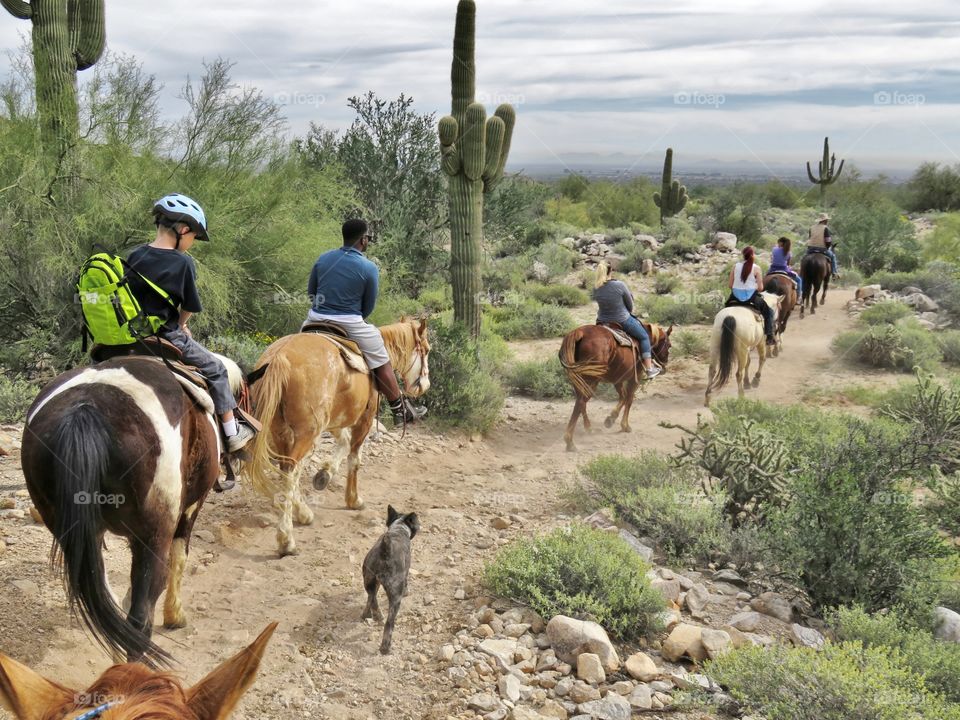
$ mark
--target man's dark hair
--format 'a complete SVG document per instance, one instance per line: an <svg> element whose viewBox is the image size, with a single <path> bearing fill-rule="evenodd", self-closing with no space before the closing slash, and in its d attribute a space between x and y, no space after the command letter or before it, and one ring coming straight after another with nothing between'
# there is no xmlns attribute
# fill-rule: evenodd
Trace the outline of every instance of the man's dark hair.
<svg viewBox="0 0 960 720"><path fill-rule="evenodd" d="M354 245L367 233L368 227L367 223L361 219L350 219L343 223L342 228L343 245Z"/></svg>

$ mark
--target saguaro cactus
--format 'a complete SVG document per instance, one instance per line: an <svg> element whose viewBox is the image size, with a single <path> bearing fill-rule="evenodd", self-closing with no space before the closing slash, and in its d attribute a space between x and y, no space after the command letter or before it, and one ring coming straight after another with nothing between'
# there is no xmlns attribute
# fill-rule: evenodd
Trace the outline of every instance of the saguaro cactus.
<svg viewBox="0 0 960 720"><path fill-rule="evenodd" d="M835 155L831 155L829 149L829 139L825 136L823 152L823 157L819 164L819 173L818 177L814 177L809 161L806 164L808 175L810 182L820 186L820 203L822 207L825 202L825 192L826 186L834 183L840 177L843 168L844 160L841 158L840 167L835 170L835 166L836 160Z"/></svg>
<svg viewBox="0 0 960 720"><path fill-rule="evenodd" d="M104 0L33 0L29 3L19 0L0 0L0 4L15 17L32 21L32 40L36 85L36 100L45 146L61 154L76 142L78 119L76 72L92 66L101 57L105 43L105 25Z"/></svg>
<svg viewBox="0 0 960 720"><path fill-rule="evenodd" d="M448 185L451 231L451 270L455 321L466 325L474 337L480 334L480 260L483 237L483 197L502 177L510 146L515 122L515 110L510 104L500 104L492 118L487 119L484 105L475 102L475 34L476 6L474 0L460 0L457 8L451 77L452 91L452 113L439 121L438 131L441 149L441 165L448 178Z"/></svg>
<svg viewBox="0 0 960 720"><path fill-rule="evenodd" d="M668 148L666 152L662 180L661 192L654 193L653 198L656 206L660 208L660 220L661 226L666 217L672 217L685 207L688 199L686 188L677 181L672 179L672 166L673 152L672 148Z"/></svg>

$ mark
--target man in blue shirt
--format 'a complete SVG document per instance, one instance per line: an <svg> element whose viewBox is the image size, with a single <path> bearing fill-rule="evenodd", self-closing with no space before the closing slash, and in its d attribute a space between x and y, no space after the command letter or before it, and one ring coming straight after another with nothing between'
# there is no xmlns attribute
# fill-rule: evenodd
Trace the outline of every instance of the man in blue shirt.
<svg viewBox="0 0 960 720"><path fill-rule="evenodd" d="M313 302L306 321L322 321L337 324L358 345L381 390L389 402L396 424L417 421L426 414L426 408L413 406L401 393L379 329L366 321L376 306L379 283L379 272L377 266L363 255L371 239L366 221L352 218L342 225L343 246L320 255L313 268L308 283L308 294Z"/></svg>

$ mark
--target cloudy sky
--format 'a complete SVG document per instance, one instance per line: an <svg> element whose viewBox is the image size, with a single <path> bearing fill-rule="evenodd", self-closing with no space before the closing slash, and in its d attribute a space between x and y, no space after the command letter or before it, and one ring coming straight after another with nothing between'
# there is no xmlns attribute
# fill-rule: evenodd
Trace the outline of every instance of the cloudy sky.
<svg viewBox="0 0 960 720"><path fill-rule="evenodd" d="M515 169L543 163L572 166L604 160L627 165L660 163L666 146L675 147L677 165L712 159L791 166L819 158L825 134L837 154L869 169L908 170L923 160L960 163L960 15L954 0L916 0L905 4L802 0L726 0L675 0L667 5L620 0L597 3L563 0L478 0L478 96L492 109L503 100L517 105L518 123L510 165ZM352 120L345 99L370 89L388 99L403 92L414 97L419 111L447 112L455 0L364 1L292 0L270 3L234 0L107 0L107 31L110 50L135 54L164 85L164 112L175 118L184 108L177 96L185 80L202 74L202 61L222 56L235 61L234 78L240 84L253 85L285 105L291 133L302 133L310 121L341 128ZM0 12L0 49L17 48L29 25Z"/></svg>

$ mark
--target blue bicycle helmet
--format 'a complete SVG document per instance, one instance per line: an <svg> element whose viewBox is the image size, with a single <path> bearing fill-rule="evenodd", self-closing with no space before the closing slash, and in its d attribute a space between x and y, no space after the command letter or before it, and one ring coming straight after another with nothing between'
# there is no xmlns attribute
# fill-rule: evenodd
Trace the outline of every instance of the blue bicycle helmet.
<svg viewBox="0 0 960 720"><path fill-rule="evenodd" d="M158 223L161 217L171 222L181 222L187 224L196 234L198 240L209 241L208 228L204 212L200 206L189 197L178 193L172 193L154 202L153 211L154 218Z"/></svg>

